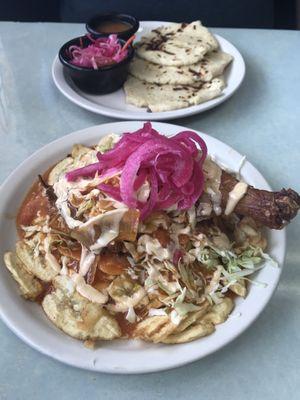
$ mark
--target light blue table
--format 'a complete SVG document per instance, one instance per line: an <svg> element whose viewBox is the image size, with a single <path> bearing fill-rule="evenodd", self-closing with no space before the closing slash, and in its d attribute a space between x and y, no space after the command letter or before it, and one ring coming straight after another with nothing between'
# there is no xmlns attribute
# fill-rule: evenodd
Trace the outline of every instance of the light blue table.
<svg viewBox="0 0 300 400"><path fill-rule="evenodd" d="M172 371L140 376L115 376L88 372L65 366L38 353L23 343L0 322L0 400L97 399L117 400L178 399L235 400L262 399L299 400L300 393L300 218L288 228L288 251L285 269L277 291L267 308L250 329L226 348L200 361ZM231 145L251 160L265 176L274 188L293 187L300 191L299 171L300 167L300 32L228 29L214 30L231 41L243 53L247 68L246 78L241 88L229 101L209 112L189 118L175 121L180 124L206 132ZM0 178L1 182L20 162L41 146L72 131L112 120L85 111L72 104L58 92L51 80L50 70L53 59L62 42L83 32L83 26L70 24L48 24L0 23Z"/></svg>

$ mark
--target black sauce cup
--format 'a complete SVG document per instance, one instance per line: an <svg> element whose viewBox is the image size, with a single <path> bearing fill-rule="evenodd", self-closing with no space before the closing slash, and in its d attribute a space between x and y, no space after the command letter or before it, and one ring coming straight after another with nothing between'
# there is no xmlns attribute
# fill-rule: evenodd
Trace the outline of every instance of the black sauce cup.
<svg viewBox="0 0 300 400"><path fill-rule="evenodd" d="M122 39L126 41L133 35L136 33L139 28L139 21L133 16L127 14L113 13L103 14L93 16L86 24L86 30L90 33L95 37L100 37L107 36L113 33L117 34L118 38ZM120 22L124 22L130 25L129 29L121 32L112 32L108 33L98 32L97 27L103 22L109 22L107 21Z"/></svg>
<svg viewBox="0 0 300 400"><path fill-rule="evenodd" d="M83 91L92 94L106 94L111 93L119 89L124 83L127 77L128 73L129 64L134 54L134 50L132 46L128 46L127 51L127 56L120 62L98 68L97 70L90 68L77 66L71 63L71 55L69 51L70 46L75 45L86 47L91 43L90 39L86 36L82 36L73 39L64 44L59 51L59 59L63 66L65 73L67 73L78 88ZM125 43L124 39L118 39L122 47Z"/></svg>

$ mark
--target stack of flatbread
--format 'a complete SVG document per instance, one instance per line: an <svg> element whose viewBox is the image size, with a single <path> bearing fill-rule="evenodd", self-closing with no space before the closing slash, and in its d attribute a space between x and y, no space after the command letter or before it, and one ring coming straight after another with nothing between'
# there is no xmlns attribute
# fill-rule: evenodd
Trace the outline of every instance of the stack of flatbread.
<svg viewBox="0 0 300 400"><path fill-rule="evenodd" d="M198 21L188 24L180 24L176 23L153 30L136 45L136 55L130 66L130 74L124 86L127 102L138 107L146 107L152 112L160 112L183 108L210 100L220 95L225 86L223 74L225 69L232 60L232 56L219 50L219 45L215 37Z"/></svg>

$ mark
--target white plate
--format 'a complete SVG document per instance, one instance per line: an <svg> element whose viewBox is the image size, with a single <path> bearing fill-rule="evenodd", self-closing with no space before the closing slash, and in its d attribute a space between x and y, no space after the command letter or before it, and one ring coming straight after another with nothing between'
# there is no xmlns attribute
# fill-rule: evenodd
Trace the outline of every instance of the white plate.
<svg viewBox="0 0 300 400"><path fill-rule="evenodd" d="M71 101L81 107L96 113L116 118L130 120L164 120L173 119L196 114L205 111L214 107L228 99L239 87L244 79L245 71L245 63L239 51L228 41L219 35L215 35L219 43L222 50L232 55L234 59L230 66L226 70L225 75L227 86L224 90L221 96L201 104L182 109L171 111L152 113L147 112L146 108L139 108L125 103L125 92L121 89L111 94L105 95L90 95L85 93L78 89L68 76L64 72L58 57L55 58L52 68L52 76L55 84L62 94L66 96ZM168 24L168 22L154 21L142 21L137 36L137 41L143 35L159 26Z"/></svg>
<svg viewBox="0 0 300 400"><path fill-rule="evenodd" d="M15 248L16 232L13 219L23 198L36 176L61 159L69 153L71 147L74 143L95 144L104 134L129 132L141 128L141 122L134 122L120 122L101 125L75 132L46 145L27 159L9 176L0 188L0 256L2 267L0 271L0 315L4 322L23 340L38 351L63 362L74 366L97 371L112 373L142 373L163 370L183 365L203 357L223 347L244 331L258 316L267 304L277 285L284 259L285 249L285 231L269 231L269 252L280 264L281 268L276 268L267 263L264 269L260 270L257 275L257 280L266 283L267 287L252 285L246 300L238 299L232 315L225 323L217 326L216 332L209 336L190 343L175 345L151 344L133 340L129 341L121 340L101 343L100 347L94 351L88 349L80 342L64 334L48 321L39 305L24 300L19 296L16 284L3 264L3 252ZM225 144L216 139L202 133L199 133L207 143L210 154L214 154L230 168L235 169L241 160L241 155ZM268 184L260 173L247 161L242 169L242 176L249 183L259 188L270 189ZM154 128L168 136L188 128L162 123L153 123Z"/></svg>

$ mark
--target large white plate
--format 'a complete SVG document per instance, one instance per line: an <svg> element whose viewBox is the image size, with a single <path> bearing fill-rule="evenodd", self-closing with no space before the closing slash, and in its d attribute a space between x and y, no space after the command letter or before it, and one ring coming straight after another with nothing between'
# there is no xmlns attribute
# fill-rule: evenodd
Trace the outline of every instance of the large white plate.
<svg viewBox="0 0 300 400"><path fill-rule="evenodd" d="M201 104L177 110L164 112L150 113L144 108L139 108L125 103L125 92L121 89L111 94L105 95L90 95L80 91L65 72L57 56L55 59L52 68L52 76L55 84L62 94L66 96L71 101L81 107L96 113L116 118L130 120L165 120L178 118L203 112L214 107L228 99L238 89L244 78L245 72L245 63L239 51L228 41L219 35L215 35L218 40L222 50L232 55L234 59L230 66L226 70L225 75L227 86L224 90L221 96ZM168 22L152 21L142 21L137 36L138 41L141 36L162 25L168 24Z"/></svg>
<svg viewBox="0 0 300 400"><path fill-rule="evenodd" d="M266 283L267 287L252 285L246 300L239 299L231 317L223 324L217 326L216 332L209 336L190 343L175 345L149 344L138 341L127 341L123 340L101 343L100 347L93 351L85 348L81 342L71 338L54 327L45 316L40 306L24 300L19 296L16 284L3 264L3 252L15 248L16 232L13 218L26 192L38 174L42 172L69 153L71 146L75 143L94 144L104 135L112 132L117 133L129 132L141 128L141 122L120 122L101 125L78 131L54 141L37 151L19 166L6 180L0 188L0 264L0 315L4 322L23 340L38 351L63 362L74 366L92 370L113 373L142 373L167 369L183 365L203 357L223 347L244 331L260 314L268 302L277 285L284 259L285 249L285 231L269 231L269 252L280 264L280 268L276 268L268 263L257 275L257 280ZM207 143L210 154L214 154L230 168L235 169L241 160L241 155L227 145L212 137L199 133ZM242 169L242 176L249 183L259 188L270 189L269 185L255 167L247 161ZM162 123L153 123L154 128L168 136L188 128Z"/></svg>

